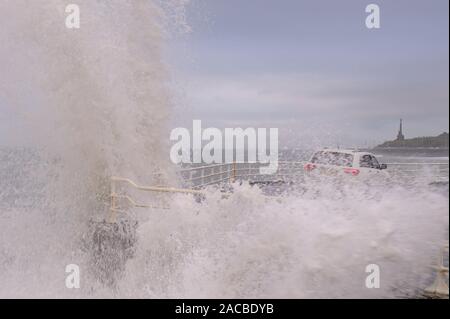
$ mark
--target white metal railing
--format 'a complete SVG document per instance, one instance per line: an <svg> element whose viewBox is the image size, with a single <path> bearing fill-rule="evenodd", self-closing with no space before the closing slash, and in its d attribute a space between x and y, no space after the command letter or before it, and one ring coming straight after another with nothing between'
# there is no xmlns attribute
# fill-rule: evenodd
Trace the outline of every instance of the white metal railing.
<svg viewBox="0 0 450 319"><path fill-rule="evenodd" d="M249 178L262 175L259 172L259 167L253 167L250 165L258 165L257 163L239 162L233 162L231 163L205 165L196 167L182 168L177 172L184 184L190 184L183 188L179 188L158 186L146 186L140 185L128 178L118 177L111 177L110 212L109 220L114 223L117 219L117 213L121 213L126 212L119 205L120 200L126 201L130 206L138 208L162 208L147 204L139 203L127 194L117 193L117 183L123 183L134 189L147 192L168 193L175 193L199 195L204 195L200 189L212 184L233 183L239 178ZM301 162L293 162L290 164L304 164ZM279 173L277 176L284 175ZM284 174L286 177L290 174Z"/></svg>
<svg viewBox="0 0 450 319"><path fill-rule="evenodd" d="M419 163L399 163L389 163L388 165L389 171L391 176L401 181L406 182L419 182L423 181L434 182L449 182L449 163Z"/></svg>
<svg viewBox="0 0 450 319"><path fill-rule="evenodd" d="M138 203L128 195L124 194L117 194L116 187L118 183L126 184L130 187L140 191L163 193L202 194L201 189L207 186L233 183L238 180L247 180L251 182L271 182L296 181L303 178L305 174L304 167L305 162L301 161L279 161L277 174L270 175L264 175L260 173L260 168L266 165L253 162L235 162L218 164L204 165L180 168L177 172L182 184L182 188L155 186L142 186L127 178L117 177L111 177L111 212L119 212L117 201L124 200L133 207L148 208L155 207L150 205ZM429 180L440 181L448 181L449 171L449 162L445 163L387 163L390 174L395 177L400 177L405 180L419 180L423 177ZM419 173L424 173L422 177ZM115 216L111 219L115 220Z"/></svg>
<svg viewBox="0 0 450 319"><path fill-rule="evenodd" d="M307 162L279 161L277 174L271 175L263 175L258 172L263 165L257 163L241 162L208 165L204 165L195 167L183 168L177 172L186 187L197 189L213 184L219 184L227 182L232 182L238 179L244 179L258 181L298 180L304 176L304 170L303 166ZM388 171L394 177L400 177L405 181L414 179L418 181L424 179L439 181L448 181L449 171L449 163L387 163L388 167Z"/></svg>
<svg viewBox="0 0 450 319"><path fill-rule="evenodd" d="M179 169L177 173L186 187L197 189L213 184L217 184L233 182L239 179L242 179L258 181L268 181L283 180L289 177L295 177L303 174L303 167L306 162L298 162L279 161L277 174L270 175L265 175L260 173L260 168L267 165L254 162L237 162L199 166Z"/></svg>
<svg viewBox="0 0 450 319"><path fill-rule="evenodd" d="M133 188L137 190L148 192L171 193L191 194L198 195L202 194L202 192L197 190L191 189L184 189L171 187L151 186L145 186L139 185L133 181L127 178L115 177L111 177L111 193L110 197L111 201L110 206L110 214L109 218L110 222L116 222L118 212L125 212L118 206L118 201L122 199L126 200L131 206L139 208L162 208L146 204L138 203L132 198L128 195L122 194L117 193L117 183L123 183L127 184Z"/></svg>
<svg viewBox="0 0 450 319"><path fill-rule="evenodd" d="M117 193L117 184L121 183L137 190L147 192L192 194L197 195L203 194L201 189L207 186L233 183L238 180L247 180L251 182L275 182L296 181L304 177L304 165L307 162L299 161L279 161L277 174L270 175L264 175L260 173L260 168L266 164L251 162L235 162L218 164L204 165L180 168L177 173L182 183L182 188L155 186L142 186L127 178L117 177L111 177L111 200L110 207L111 215L110 220L115 221L117 212L124 212L117 203L122 200L126 202L133 207L146 208L157 208L155 206L139 203L127 194L121 194ZM402 163L387 163L390 174L395 177L399 177L406 181L411 180L417 181L425 177L428 181L433 180L438 182L443 181L448 181L449 171L449 163ZM423 172L423 176L417 174Z"/></svg>

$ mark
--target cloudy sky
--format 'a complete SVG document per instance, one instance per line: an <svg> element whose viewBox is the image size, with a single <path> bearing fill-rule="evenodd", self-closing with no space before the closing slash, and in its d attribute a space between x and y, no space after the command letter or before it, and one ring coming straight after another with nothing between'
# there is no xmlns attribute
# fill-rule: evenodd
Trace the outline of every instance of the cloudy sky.
<svg viewBox="0 0 450 319"><path fill-rule="evenodd" d="M405 119L405 136L436 135L448 130L449 79L448 0L414 0L376 1L381 10L381 29L367 29L365 6L373 2L360 0L322 0L318 1L292 0L192 0L187 10L187 20L193 30L190 34L173 39L171 43L172 61L179 83L183 118L186 122L190 117L203 120L205 125L223 127L278 127L284 143L291 145L314 139L320 142L359 145L371 145L394 137L398 128L398 118Z"/></svg>

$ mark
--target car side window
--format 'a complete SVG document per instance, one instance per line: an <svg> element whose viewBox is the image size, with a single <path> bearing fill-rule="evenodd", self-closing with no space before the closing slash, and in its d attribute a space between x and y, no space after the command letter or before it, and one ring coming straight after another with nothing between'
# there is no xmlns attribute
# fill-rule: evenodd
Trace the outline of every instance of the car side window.
<svg viewBox="0 0 450 319"><path fill-rule="evenodd" d="M363 155L360 160L360 167L367 168L373 168L372 157L369 155Z"/></svg>
<svg viewBox="0 0 450 319"><path fill-rule="evenodd" d="M380 165L377 159L373 156L371 156L372 164L372 168L379 168L380 166Z"/></svg>
<svg viewBox="0 0 450 319"><path fill-rule="evenodd" d="M379 168L380 166L378 161L374 156L368 155L363 155L361 158L360 163L360 167L369 168Z"/></svg>
<svg viewBox="0 0 450 319"><path fill-rule="evenodd" d="M316 163L318 160L321 154L321 152L318 152L314 154L311 160L312 163Z"/></svg>

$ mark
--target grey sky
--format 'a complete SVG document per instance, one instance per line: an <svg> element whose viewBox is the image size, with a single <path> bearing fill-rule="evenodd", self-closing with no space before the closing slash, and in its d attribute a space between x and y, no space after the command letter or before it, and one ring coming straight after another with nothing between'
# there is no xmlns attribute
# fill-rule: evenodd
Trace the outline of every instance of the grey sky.
<svg viewBox="0 0 450 319"><path fill-rule="evenodd" d="M294 143L303 138L317 138L327 143L339 142L359 144L378 142L395 136L399 117L404 118L407 138L418 135L434 135L448 130L448 67L448 0L419 1L415 0L376 1L346 0L341 1L265 0L194 0L188 8L187 19L193 30L192 34L172 40L171 48L174 52L172 59L184 87L184 102L192 112L192 117L204 120L205 125L226 126L264 126L279 127L288 143ZM381 30L368 30L365 25L365 6L370 3L377 3L381 9Z"/></svg>

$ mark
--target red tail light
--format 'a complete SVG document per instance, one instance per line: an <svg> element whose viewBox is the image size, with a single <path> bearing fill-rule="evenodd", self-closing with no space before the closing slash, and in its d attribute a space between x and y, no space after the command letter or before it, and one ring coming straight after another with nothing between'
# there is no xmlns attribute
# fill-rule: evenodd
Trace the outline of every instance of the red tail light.
<svg viewBox="0 0 450 319"><path fill-rule="evenodd" d="M304 165L304 170L307 171L311 171L316 168L316 165L310 163L306 163L308 164Z"/></svg>
<svg viewBox="0 0 450 319"><path fill-rule="evenodd" d="M352 174L350 175L355 176L359 175L360 171L360 170L353 168L345 168L344 171L347 174Z"/></svg>

